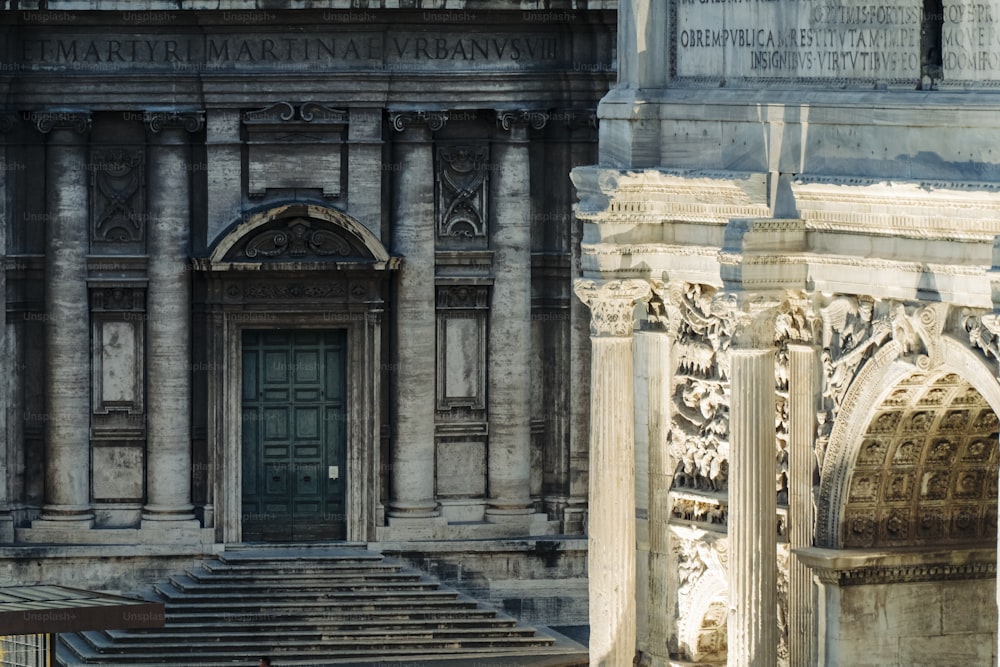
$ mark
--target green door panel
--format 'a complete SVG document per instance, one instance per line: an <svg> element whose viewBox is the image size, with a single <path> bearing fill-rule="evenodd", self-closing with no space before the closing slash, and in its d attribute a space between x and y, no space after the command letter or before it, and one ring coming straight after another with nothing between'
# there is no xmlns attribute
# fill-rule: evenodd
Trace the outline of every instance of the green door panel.
<svg viewBox="0 0 1000 667"><path fill-rule="evenodd" d="M291 541L346 538L345 496L346 410L345 335L343 331L308 332L248 331L243 335L242 402L242 462L243 540L248 541ZM339 479L331 479L330 466L339 466Z"/></svg>

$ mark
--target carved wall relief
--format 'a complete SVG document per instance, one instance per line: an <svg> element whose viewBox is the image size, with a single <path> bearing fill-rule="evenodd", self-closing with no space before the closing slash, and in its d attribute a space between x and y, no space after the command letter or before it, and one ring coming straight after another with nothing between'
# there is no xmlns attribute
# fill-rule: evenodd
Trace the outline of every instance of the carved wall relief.
<svg viewBox="0 0 1000 667"><path fill-rule="evenodd" d="M136 246L131 250L141 250L145 235L145 191L144 154L141 149L113 148L102 148L93 150L90 163L91 207L91 246L130 244Z"/></svg>
<svg viewBox="0 0 1000 667"><path fill-rule="evenodd" d="M674 537L674 553L677 560L678 594L678 628L677 657L683 660L694 661L701 665L725 665L728 651L727 636L728 599L727 574L727 541L694 531L677 531Z"/></svg>
<svg viewBox="0 0 1000 667"><path fill-rule="evenodd" d="M488 202L489 149L487 145L447 145L439 148L437 156L436 203L438 220L437 231L438 238L455 238L466 239L487 236Z"/></svg>
<svg viewBox="0 0 1000 667"><path fill-rule="evenodd" d="M677 314L676 333L673 353L676 364L672 386L673 416L669 438L671 454L678 463L673 487L723 493L727 490L729 442L729 380L728 354L735 324L730 309L714 300L717 291L709 286L694 284L670 285L669 296L672 309Z"/></svg>

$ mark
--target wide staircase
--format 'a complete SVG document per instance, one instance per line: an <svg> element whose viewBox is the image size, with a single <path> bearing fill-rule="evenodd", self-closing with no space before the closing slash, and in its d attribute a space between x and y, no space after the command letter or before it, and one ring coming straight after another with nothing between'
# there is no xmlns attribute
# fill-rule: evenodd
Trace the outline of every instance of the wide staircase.
<svg viewBox="0 0 1000 667"><path fill-rule="evenodd" d="M256 666L259 655L270 655L275 666L372 665L424 666L445 665L562 667L587 664L587 649L555 633L521 625L518 621L455 591L443 588L437 581L360 548L283 548L229 550L137 595L165 605L166 626L153 630L116 630L61 634L56 660L64 666L91 665L123 666L194 665L201 667Z"/></svg>

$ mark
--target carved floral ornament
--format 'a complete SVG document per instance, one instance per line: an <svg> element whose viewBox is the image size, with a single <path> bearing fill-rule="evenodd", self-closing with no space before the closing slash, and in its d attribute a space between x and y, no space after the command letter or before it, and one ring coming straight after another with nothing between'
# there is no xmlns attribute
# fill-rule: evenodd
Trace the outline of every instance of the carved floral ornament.
<svg viewBox="0 0 1000 667"><path fill-rule="evenodd" d="M634 324L633 312L637 303L647 300L651 294L651 288L648 282L641 280L620 280L601 282L590 280L577 280L574 286L575 293L591 309L591 334L595 337L631 337Z"/></svg>
<svg viewBox="0 0 1000 667"><path fill-rule="evenodd" d="M308 257L352 257L359 254L344 237L327 229L316 228L308 221L302 218L285 220L283 225L257 233L247 242L242 254L248 259L264 259L279 258L300 259Z"/></svg>

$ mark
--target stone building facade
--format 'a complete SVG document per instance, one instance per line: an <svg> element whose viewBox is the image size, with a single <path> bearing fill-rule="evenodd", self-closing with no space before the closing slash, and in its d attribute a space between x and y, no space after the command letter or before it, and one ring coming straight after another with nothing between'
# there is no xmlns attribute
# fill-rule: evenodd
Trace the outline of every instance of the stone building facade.
<svg viewBox="0 0 1000 667"><path fill-rule="evenodd" d="M571 292L579 256L569 171L596 161L596 105L614 77L615 2L330 0L304 10L280 3L136 3L124 12L116 2L22 2L0 12L3 58L2 158L4 346L0 361L3 432L0 536L3 580L69 580L114 589L230 543L326 540L375 543L583 534L587 491L588 399L569 368L588 365L587 311Z"/></svg>
<svg viewBox="0 0 1000 667"><path fill-rule="evenodd" d="M592 664L627 665L637 653L646 665L834 666L997 665L996 551L1000 329L996 320L1000 197L997 69L1000 6L953 1L698 3L681 0L630 0L619 3L619 81L600 106L599 163L573 172L584 229L579 297L590 305L592 326L590 560L592 622L591 647Z"/></svg>

